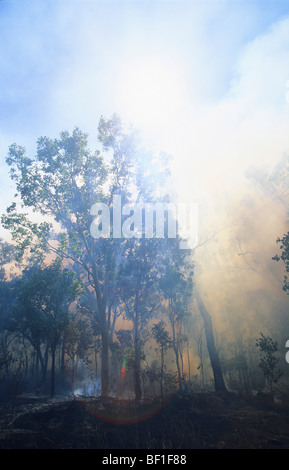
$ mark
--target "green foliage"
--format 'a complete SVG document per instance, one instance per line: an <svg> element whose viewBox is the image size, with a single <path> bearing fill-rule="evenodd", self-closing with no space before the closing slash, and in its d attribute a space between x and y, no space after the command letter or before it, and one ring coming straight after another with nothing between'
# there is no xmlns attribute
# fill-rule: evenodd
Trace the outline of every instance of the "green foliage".
<svg viewBox="0 0 289 470"><path fill-rule="evenodd" d="M4 265L4 264L8 263L13 260L14 255L15 251L15 247L6 241L0 239L0 266Z"/></svg>
<svg viewBox="0 0 289 470"><path fill-rule="evenodd" d="M276 261L280 261L280 259L284 262L285 268L286 273L289 273L289 231L287 234L282 237L282 238L278 237L276 243L280 244L281 256L275 255L272 259ZM283 289L284 291L289 293L289 280L287 274L284 276L284 280Z"/></svg>
<svg viewBox="0 0 289 470"><path fill-rule="evenodd" d="M84 362L89 363L89 350L92 346L93 341L93 337L91 327L87 319L71 317L66 331L65 340L65 350L68 356L72 359L75 357L82 359Z"/></svg>
<svg viewBox="0 0 289 470"><path fill-rule="evenodd" d="M278 346L277 342L272 339L271 337L267 336L267 337L261 332L259 337L256 341L256 345L260 351L262 355L259 365L265 377L269 381L271 388L273 383L277 383L281 376L282 376L282 372L277 368L279 359L274 356L278 351Z"/></svg>
<svg viewBox="0 0 289 470"><path fill-rule="evenodd" d="M163 320L159 322L154 324L153 328L152 329L152 334L157 343L161 349L162 350L166 350L170 348L172 343L171 339L168 332L165 328L165 324Z"/></svg>
<svg viewBox="0 0 289 470"><path fill-rule="evenodd" d="M92 221L91 208L96 202L103 202L111 209L114 195L121 195L123 205L128 202L169 202L169 155L150 152L141 147L138 134L134 129L125 126L117 114L108 119L100 118L98 129L98 141L102 149L91 151L88 146L88 136L77 128L71 133L64 131L55 139L39 137L35 157L27 156L25 148L14 144L10 146L6 161L10 168L10 175L16 187L18 202L13 202L2 217L2 225L11 232L19 261L25 257L31 262L43 263L49 254L56 254L59 259L68 260L93 297L91 315L91 322L97 327L101 342L101 381L104 395L108 393L109 367L109 349L112 342L115 314L111 310L122 307L120 314L133 323L132 343L135 374L139 383L142 350L147 338L147 323L158 312L165 293L165 298L174 298L174 308L180 316L184 311L183 299L187 299L189 285L185 273L186 254L179 247L177 239L137 239L93 238L89 232ZM21 301L23 309L14 321L21 322L20 328L32 339L47 340L47 331L60 337L67 320L64 310L56 308L56 304L63 304L58 286L46 269L39 272L38 279L29 280L26 272ZM172 292L168 295L162 282L171 278L174 285ZM68 274L63 274L59 284L69 298L70 293L62 283ZM176 269L179 280L175 281L172 274ZM36 218L29 215L33 211Z"/></svg>
<svg viewBox="0 0 289 470"><path fill-rule="evenodd" d="M49 266L44 267L38 266L34 266L25 270L22 276L14 284L13 289L16 300L13 313L10 317L9 326L10 331L18 331L32 343L34 347L38 347L43 341L48 343L51 346L58 342L63 335L68 325L68 306L82 291L82 287L75 277L74 273L67 269L62 269L60 261L57 260Z"/></svg>
<svg viewBox="0 0 289 470"><path fill-rule="evenodd" d="M47 220L36 223L31 221L28 215L19 211L15 202L10 205L2 219L2 223L5 228L9 229L18 249L18 255L22 258L26 251L36 253L39 257L51 250L57 251L56 247L51 245L51 241L55 236L52 223L53 219L60 224L61 228L58 254L80 259L80 249L88 234L90 218L89 212L91 207L99 198L102 193L102 188L107 176L107 169L98 151L91 153L87 147L87 135L76 128L71 135L67 132L62 132L59 139L52 139L42 136L37 143L37 153L35 159L27 158L25 148L15 145L10 146L8 156L6 160L10 168L10 175L16 186L17 192L23 206L32 209ZM69 255L67 252L68 245L67 239L71 242Z"/></svg>

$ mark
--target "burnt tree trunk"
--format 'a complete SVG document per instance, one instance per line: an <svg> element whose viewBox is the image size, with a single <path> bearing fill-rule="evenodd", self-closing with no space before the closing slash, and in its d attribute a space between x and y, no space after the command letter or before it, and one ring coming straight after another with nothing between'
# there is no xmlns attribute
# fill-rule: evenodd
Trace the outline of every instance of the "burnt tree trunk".
<svg viewBox="0 0 289 470"><path fill-rule="evenodd" d="M215 391L227 391L224 381L222 371L219 356L215 344L214 336L213 331L212 321L211 317L204 304L198 292L195 290L194 294L198 305L199 310L204 322L205 333L208 351L213 372L215 387Z"/></svg>
<svg viewBox="0 0 289 470"><path fill-rule="evenodd" d="M182 391L182 382L181 377L182 379L179 361L179 350L177 342L175 327L175 320L174 313L172 309L171 304L169 304L170 308L170 311L169 318L172 329L172 346L175 356L177 371L179 390Z"/></svg>

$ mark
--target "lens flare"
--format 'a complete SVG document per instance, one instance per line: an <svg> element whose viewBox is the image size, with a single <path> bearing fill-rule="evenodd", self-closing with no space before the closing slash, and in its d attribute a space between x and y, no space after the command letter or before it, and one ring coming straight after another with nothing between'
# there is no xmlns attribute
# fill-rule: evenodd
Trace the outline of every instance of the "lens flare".
<svg viewBox="0 0 289 470"><path fill-rule="evenodd" d="M121 377L124 378L126 370L126 358L124 357L123 359L121 371Z"/></svg>

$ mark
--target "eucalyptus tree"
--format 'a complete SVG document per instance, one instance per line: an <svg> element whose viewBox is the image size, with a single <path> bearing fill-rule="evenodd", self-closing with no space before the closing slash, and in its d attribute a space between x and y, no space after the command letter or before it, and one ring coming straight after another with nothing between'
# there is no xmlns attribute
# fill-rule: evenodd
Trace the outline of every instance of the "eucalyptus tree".
<svg viewBox="0 0 289 470"><path fill-rule="evenodd" d="M182 349L181 345L183 337L182 332L182 328L186 322L186 317L191 314L191 306L193 291L193 282L194 264L190 251L179 249L177 243L171 248L170 256L166 258L163 270L163 275L160 281L160 288L167 303L167 313L172 332L172 348L175 356L175 360L177 369L179 388L182 389L182 369L181 365L182 357Z"/></svg>
<svg viewBox="0 0 289 470"><path fill-rule="evenodd" d="M69 315L68 308L70 304L77 296L81 294L81 286L74 276L73 272L67 269L63 269L59 259L48 266L35 266L24 271L22 275L14 285L15 303L9 319L9 331L18 331L24 338L28 340L35 350L40 362L42 370L42 382L46 379L48 353L50 350L51 362L51 396L54 396L55 390L55 363L56 349L62 342L67 330L69 322Z"/></svg>
<svg viewBox="0 0 289 470"><path fill-rule="evenodd" d="M144 346L149 337L148 336L147 327L150 320L157 315L161 305L162 297L158 285L162 273L161 266L158 264L162 262L162 246L159 240L148 240L142 241L132 240L128 243L126 257L123 261L122 270L123 287L120 293L121 299L124 305L124 313L126 318L132 325L133 347L133 363L134 385L135 398L137 402L142 398L141 381L141 361L144 356Z"/></svg>
<svg viewBox="0 0 289 470"><path fill-rule="evenodd" d="M57 140L45 137L38 138L35 158L28 156L24 147L14 144L10 146L8 155L6 160L10 168L10 175L16 186L17 203L13 202L2 217L2 225L9 230L16 245L19 258L28 253L36 260L43 260L47 255L52 253L78 267L80 276L94 297L94 318L101 337L101 377L102 395L109 394L109 342L113 330L115 317L112 313L113 306L119 305L117 300L123 290L124 265L132 278L143 264L146 256L141 247L147 240L139 240L132 235L123 236L123 216L129 214L115 211L114 196L120 197L124 204L138 202L163 200L167 187L168 176L167 167L169 157L165 154L156 155L142 148L135 130L124 126L119 117L114 114L111 119L100 118L98 129L98 139L102 150L91 151L88 146L88 135L75 128L71 134L65 130ZM138 285L148 284L148 278L157 274L149 268L145 273L146 281L137 280ZM115 219L119 220L120 224L115 232ZM148 252L153 249L153 240L150 240L149 247ZM130 232L129 221L125 227ZM104 214L108 214L108 219L104 220ZM112 227L109 223L113 217ZM136 300L135 293L131 296ZM154 261L152 255L147 255Z"/></svg>
<svg viewBox="0 0 289 470"><path fill-rule="evenodd" d="M35 158L27 157L25 148L14 144L10 146L6 161L10 167L10 175L16 186L17 193L21 206L19 211L15 202L10 205L2 219L2 225L11 231L13 239L16 243L19 256L29 253L38 259L42 259L49 253L54 252L60 257L79 265L83 276L89 283L94 293L96 302L95 316L100 327L102 346L102 359L101 372L102 392L105 396L109 390L109 364L108 359L109 349L108 338L109 326L107 320L108 307L110 303L110 286L114 285L117 274L116 255L120 241L111 237L96 239L91 236L90 227L92 222L91 211L93 204L99 202L111 205L113 194L118 191L123 193L128 182L135 142L134 132L125 133L117 116L113 116L110 120L100 119L98 136L103 148L112 152L111 158L106 161L99 150L91 151L88 147L88 136L76 127L70 135L67 131L61 133L58 139L42 137L37 140L37 150ZM36 212L38 217L36 221L25 210Z"/></svg>
<svg viewBox="0 0 289 470"><path fill-rule="evenodd" d="M165 365L165 360L164 356L166 351L172 346L172 342L168 332L165 327L165 325L164 321L160 321L156 323L155 323L152 329L152 334L157 344L157 346L160 351L161 358L160 381L161 398L163 399L163 385Z"/></svg>
<svg viewBox="0 0 289 470"><path fill-rule="evenodd" d="M15 249L12 244L0 238L0 373L2 385L4 385L5 381L15 366L15 364L18 364L18 372L22 374L22 362L17 350L18 338L18 334L14 332L9 331L9 325L11 312L15 304L15 273L11 267L17 265L15 258Z"/></svg>

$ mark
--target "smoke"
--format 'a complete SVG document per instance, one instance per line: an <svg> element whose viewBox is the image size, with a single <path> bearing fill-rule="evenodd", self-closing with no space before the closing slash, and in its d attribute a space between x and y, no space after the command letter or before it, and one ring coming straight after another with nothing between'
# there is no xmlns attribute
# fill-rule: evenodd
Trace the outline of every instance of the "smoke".
<svg viewBox="0 0 289 470"><path fill-rule="evenodd" d="M179 188L185 198L192 194L203 196L210 195L214 198L225 192L232 193L244 191L245 186L244 173L253 162L256 167L273 167L282 157L289 147L288 129L289 121L289 109L286 99L289 56L289 20L286 18L273 25L269 30L265 31L244 46L231 64L234 72L227 89L221 98L201 106L193 112L188 113L182 121L179 138L172 137L167 145L175 156L175 170L179 180Z"/></svg>
<svg viewBox="0 0 289 470"><path fill-rule="evenodd" d="M234 8L225 2L199 2L1 2L3 18L0 22L1 40L5 47L1 54L1 70L5 71L1 83L1 161L0 174L2 189L1 214L12 201L4 158L9 144L16 142L34 151L37 138L41 135L56 137L60 131L78 126L90 135L92 145L97 142L96 131L100 114L108 116L113 112L123 113L120 79L126 80L126 67L139 57L150 56L152 51L159 57L177 58L186 92L178 94L178 109L156 127L153 119L145 124L142 133L149 143L173 155L174 180L181 200L189 203L198 201L200 221L199 226L200 246L195 252L195 281L213 318L218 347L225 354L226 340L254 338L261 330L282 332L286 317L287 299L282 290L283 266L270 260L277 250L275 239L286 231L286 214L277 201L263 195L254 185L249 185L244 175L249 166L272 168L289 148L288 68L289 58L289 20L287 15L280 20L280 12L267 5L265 13L252 2L234 2ZM87 376L74 387L75 395L98 396L101 382Z"/></svg>
<svg viewBox="0 0 289 470"><path fill-rule="evenodd" d="M84 380L83 380L79 383L77 383L72 393L76 396L95 397L102 395L101 394L101 380L99 379L86 379Z"/></svg>

